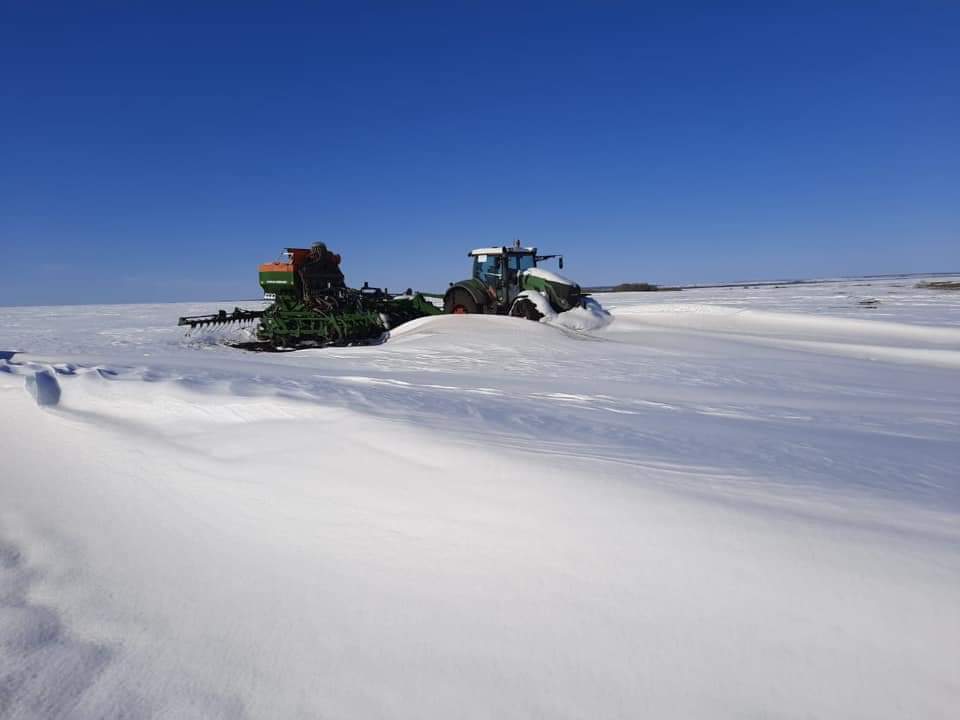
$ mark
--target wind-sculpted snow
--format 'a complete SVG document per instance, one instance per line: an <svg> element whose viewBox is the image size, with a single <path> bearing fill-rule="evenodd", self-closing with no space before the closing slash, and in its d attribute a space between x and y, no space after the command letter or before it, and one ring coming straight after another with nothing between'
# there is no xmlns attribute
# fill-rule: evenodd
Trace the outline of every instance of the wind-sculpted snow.
<svg viewBox="0 0 960 720"><path fill-rule="evenodd" d="M960 335L957 300L889 282L870 288L880 298L900 292L902 311L861 305L856 284L840 308L842 286L758 289L600 295L615 322L587 332L511 318L454 316L421 319L395 329L381 346L248 354L219 345L217 333L186 336L175 318L215 310L216 304L0 309L0 705L2 718L547 717L951 717L960 700L955 673L960 622ZM38 372L57 379L59 404L41 407L25 388Z"/></svg>
<svg viewBox="0 0 960 720"><path fill-rule="evenodd" d="M532 301L542 317L539 321L547 324L576 331L597 331L609 325L613 319L611 315L601 304L591 297L584 298L582 305L561 313L555 312L546 297L538 291L523 291L518 297L525 297Z"/></svg>

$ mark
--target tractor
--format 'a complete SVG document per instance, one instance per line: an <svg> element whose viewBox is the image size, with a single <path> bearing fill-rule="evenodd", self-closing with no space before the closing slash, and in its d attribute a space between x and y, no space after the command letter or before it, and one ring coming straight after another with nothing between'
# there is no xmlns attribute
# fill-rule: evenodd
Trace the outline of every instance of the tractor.
<svg viewBox="0 0 960 720"><path fill-rule="evenodd" d="M561 276L538 267L538 263L558 257L559 269L563 268L563 255L539 255L537 248L521 247L518 240L511 246L479 248L467 253L473 262L473 272L471 278L451 284L444 296L444 311L449 314L487 314L506 315L538 321L544 316L542 302L547 302L554 312L559 313L583 306L586 295L582 293L579 285Z"/></svg>

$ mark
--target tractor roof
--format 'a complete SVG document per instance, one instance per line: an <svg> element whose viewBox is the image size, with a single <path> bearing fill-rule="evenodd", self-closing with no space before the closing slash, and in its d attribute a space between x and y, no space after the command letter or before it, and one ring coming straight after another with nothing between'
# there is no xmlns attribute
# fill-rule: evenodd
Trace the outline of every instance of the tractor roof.
<svg viewBox="0 0 960 720"><path fill-rule="evenodd" d="M509 247L493 247L473 249L467 256L488 255L513 254L536 254L537 249L529 247L518 247L513 246Z"/></svg>

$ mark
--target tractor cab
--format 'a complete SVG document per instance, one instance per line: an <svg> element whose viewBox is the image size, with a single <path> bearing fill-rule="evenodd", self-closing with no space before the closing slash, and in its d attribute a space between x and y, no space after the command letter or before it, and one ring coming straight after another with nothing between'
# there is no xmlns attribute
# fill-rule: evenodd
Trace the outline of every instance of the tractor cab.
<svg viewBox="0 0 960 720"><path fill-rule="evenodd" d="M562 255L537 255L537 248L521 247L518 240L513 246L479 248L472 251L467 255L473 259L473 269L472 278L481 283L493 294L500 305L511 303L520 291L520 273L535 268L538 262L559 256L559 267L563 267Z"/></svg>
<svg viewBox="0 0 960 720"><path fill-rule="evenodd" d="M517 294L519 272L536 267L536 248L514 248L492 247L473 250L469 255L473 260L473 270L472 277L495 291L501 302Z"/></svg>

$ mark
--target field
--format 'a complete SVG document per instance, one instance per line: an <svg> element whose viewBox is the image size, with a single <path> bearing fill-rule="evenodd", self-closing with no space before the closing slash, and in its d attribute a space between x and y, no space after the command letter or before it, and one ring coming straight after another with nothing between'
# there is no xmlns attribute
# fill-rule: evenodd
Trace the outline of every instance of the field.
<svg viewBox="0 0 960 720"><path fill-rule="evenodd" d="M0 308L0 718L953 718L960 697L960 294L914 287L915 279L888 278L807 285L597 295L614 322L590 331L501 317L443 316L410 322L376 346L252 354L222 346L216 333L184 334L175 319L242 303ZM46 369L60 384L60 404L42 408L25 389L27 378Z"/></svg>

